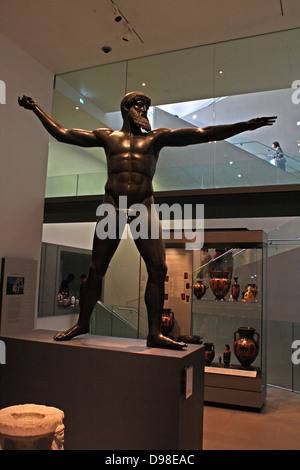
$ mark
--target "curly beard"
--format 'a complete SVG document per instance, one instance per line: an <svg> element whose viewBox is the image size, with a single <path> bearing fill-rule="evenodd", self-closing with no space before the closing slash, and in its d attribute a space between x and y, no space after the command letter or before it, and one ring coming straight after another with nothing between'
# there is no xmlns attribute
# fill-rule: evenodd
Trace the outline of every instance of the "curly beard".
<svg viewBox="0 0 300 470"><path fill-rule="evenodd" d="M133 107L129 109L128 113L128 117L129 119L134 125L135 126L145 130L148 132L151 131L151 126L149 121L147 117L145 117L141 116Z"/></svg>

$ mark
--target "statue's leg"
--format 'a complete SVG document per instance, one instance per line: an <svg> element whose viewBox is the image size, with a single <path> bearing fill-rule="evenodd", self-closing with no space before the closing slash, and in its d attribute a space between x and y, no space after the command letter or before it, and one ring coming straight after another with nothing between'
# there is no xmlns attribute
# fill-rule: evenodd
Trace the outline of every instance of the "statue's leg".
<svg viewBox="0 0 300 470"><path fill-rule="evenodd" d="M120 241L119 238L113 239L107 238L103 240L99 239L95 231L93 246L92 259L88 276L82 290L80 302L80 311L77 324L68 330L63 332L58 332L54 337L55 340L60 341L65 341L79 335L89 333L89 324L91 315L97 301L100 299L102 290L102 281L111 259L117 248Z"/></svg>
<svg viewBox="0 0 300 470"><path fill-rule="evenodd" d="M167 271L167 267L165 257L165 246L161 234L161 229L159 221L153 222L159 224L158 238L151 238L151 219L153 221L150 216L150 209L148 212L148 219L149 235L148 239L141 239L139 238L135 240L136 245L141 255L145 262L148 274L148 279L145 292L145 301L147 309L148 319L148 331L147 346L152 347L174 349L181 349L187 345L181 342L176 342L169 338L162 335L161 330L161 320L164 302L165 288L165 279Z"/></svg>

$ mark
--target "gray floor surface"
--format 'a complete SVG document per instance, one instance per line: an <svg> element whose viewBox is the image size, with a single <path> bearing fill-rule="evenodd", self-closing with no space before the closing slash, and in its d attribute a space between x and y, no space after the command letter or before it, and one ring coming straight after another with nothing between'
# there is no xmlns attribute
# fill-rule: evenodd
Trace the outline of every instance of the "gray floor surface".
<svg viewBox="0 0 300 470"><path fill-rule="evenodd" d="M237 409L208 406L204 406L204 419L203 450L300 450L300 394L293 392L273 387L268 386L265 404L261 411L249 411Z"/></svg>

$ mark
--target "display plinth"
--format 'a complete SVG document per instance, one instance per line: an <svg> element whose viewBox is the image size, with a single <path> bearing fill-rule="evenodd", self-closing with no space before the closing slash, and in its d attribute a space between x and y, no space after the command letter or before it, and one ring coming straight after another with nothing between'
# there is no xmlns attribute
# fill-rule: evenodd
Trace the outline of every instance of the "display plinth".
<svg viewBox="0 0 300 470"><path fill-rule="evenodd" d="M265 378L262 376L261 371L256 369L248 370L239 369L238 367L226 369L219 368L217 365L214 367L205 367L205 376L204 399L205 403L214 403L232 405L250 408L259 409L263 407L266 395L266 389Z"/></svg>
<svg viewBox="0 0 300 470"><path fill-rule="evenodd" d="M203 405L204 385L204 350L202 346L189 344L187 350L175 351L165 349L147 348L145 340L140 340L86 335L75 338L67 342L56 342L52 339L55 332L38 330L28 334L23 334L16 337L1 337L6 346L6 365L1 366L0 391L0 408L18 404L33 403L57 407L65 413L65 450L92 450L202 450ZM186 393L185 377L190 378L190 368L192 368L192 388Z"/></svg>

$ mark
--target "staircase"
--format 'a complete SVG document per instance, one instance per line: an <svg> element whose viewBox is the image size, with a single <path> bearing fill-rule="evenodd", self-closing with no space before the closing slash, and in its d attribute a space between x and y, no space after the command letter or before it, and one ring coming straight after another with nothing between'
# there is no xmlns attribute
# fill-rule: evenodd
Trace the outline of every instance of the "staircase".
<svg viewBox="0 0 300 470"><path fill-rule="evenodd" d="M96 335L120 337L145 339L147 336L147 316L136 308L128 306L108 306L99 301L98 301L92 313L90 325L90 333Z"/></svg>

